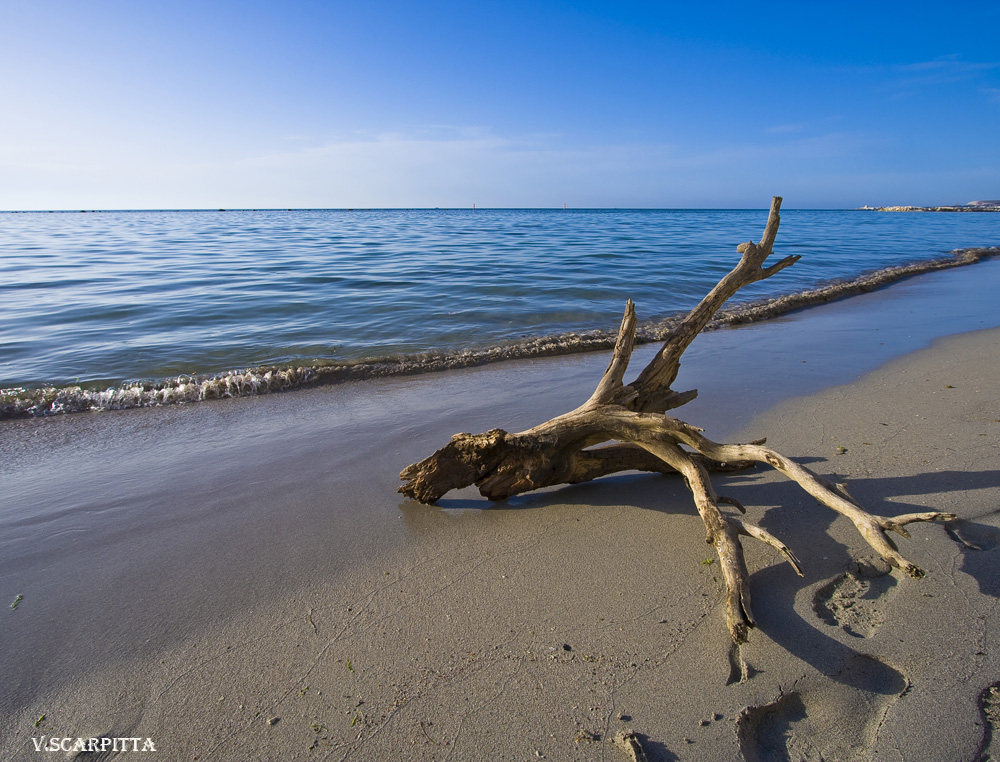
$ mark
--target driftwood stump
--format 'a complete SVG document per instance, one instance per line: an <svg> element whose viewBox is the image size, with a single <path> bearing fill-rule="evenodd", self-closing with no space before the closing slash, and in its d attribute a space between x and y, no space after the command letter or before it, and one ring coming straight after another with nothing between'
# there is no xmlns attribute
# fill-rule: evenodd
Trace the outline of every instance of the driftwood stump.
<svg viewBox="0 0 1000 762"><path fill-rule="evenodd" d="M747 569L739 536L751 536L778 550L801 576L797 559L783 543L767 531L722 511L723 503L746 513L736 500L715 494L708 471L732 470L763 462L788 476L821 503L852 520L864 538L889 564L916 578L924 572L902 556L886 534L889 529L907 538L906 523L953 520L951 513L927 512L885 517L867 513L851 498L843 484L832 484L796 462L764 446L765 439L745 444L719 444L704 437L699 429L664 413L696 398L697 390L678 392L671 389L679 369L681 355L712 318L716 311L743 286L772 276L797 262L800 256L788 256L765 268L779 225L780 197L774 197L761 242L741 244L736 250L743 256L735 266L671 332L655 357L630 385L622 383L633 348L636 325L635 307L629 299L610 363L591 397L578 408L518 434L496 429L480 434L457 433L441 450L401 471L401 494L431 505L450 490L475 484L483 496L494 501L546 486L584 482L608 474L630 470L679 472L685 479L707 531L707 541L717 552L727 588L726 611L728 629L735 644L746 642L748 629L754 627Z"/></svg>

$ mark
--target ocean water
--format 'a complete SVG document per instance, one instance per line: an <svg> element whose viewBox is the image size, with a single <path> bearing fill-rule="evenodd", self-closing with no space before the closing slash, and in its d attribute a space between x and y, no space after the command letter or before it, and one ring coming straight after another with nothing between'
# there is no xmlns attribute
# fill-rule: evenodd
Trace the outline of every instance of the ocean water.
<svg viewBox="0 0 1000 762"><path fill-rule="evenodd" d="M0 214L0 384L7 402L48 397L69 386L92 392L132 388L133 404L169 401L171 394L142 398L141 390L186 387L178 398L193 398L195 380L224 374L232 380L215 395L246 393L293 385L338 371L378 368L380 374L483 362L510 356L578 351L614 337L626 299L632 298L648 335L664 320L690 308L738 261L737 244L761 237L768 210L503 210L266 210ZM772 298L908 263L941 258L960 248L1000 246L1000 213L892 213L784 209L773 257L802 254L798 264L741 291L734 302ZM129 406L118 393L105 396L105 406ZM73 409L57 402L35 413ZM236 371L263 368L250 376Z"/></svg>

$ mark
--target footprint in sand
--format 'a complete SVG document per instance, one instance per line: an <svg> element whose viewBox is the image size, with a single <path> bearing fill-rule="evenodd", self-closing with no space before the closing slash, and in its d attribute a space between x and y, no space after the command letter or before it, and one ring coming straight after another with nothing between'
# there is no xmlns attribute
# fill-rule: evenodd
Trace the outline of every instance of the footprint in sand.
<svg viewBox="0 0 1000 762"><path fill-rule="evenodd" d="M737 722L737 733L743 756L747 762L816 762L834 760L841 762L867 762L878 728L888 709L907 689L908 681L896 670L871 656L856 654L849 659L843 670L826 678L807 680L790 692L781 694L773 703L744 709Z"/></svg>
<svg viewBox="0 0 1000 762"><path fill-rule="evenodd" d="M881 559L872 558L858 561L854 569L839 576L817 590L813 600L814 611L825 623L843 628L848 634L857 637L870 637L884 621L878 604L881 597L897 583L890 574L890 567Z"/></svg>
<svg viewBox="0 0 1000 762"><path fill-rule="evenodd" d="M959 519L948 523L945 528L948 534L954 541L967 550L984 551L994 550L1000 543L1000 528L988 524Z"/></svg>
<svg viewBox="0 0 1000 762"><path fill-rule="evenodd" d="M1000 550L1000 511L994 511L989 514L978 517L975 521L958 519L945 525L945 530L958 547L962 557L960 570L975 580L983 594L993 597L1000 597L1000 573L998 573L997 555Z"/></svg>
<svg viewBox="0 0 1000 762"><path fill-rule="evenodd" d="M121 746L127 745L119 741L119 749L115 749L115 739L130 739L137 735L135 731L141 720L143 712L141 708L126 710L115 727L104 733L99 733L81 736L85 738L93 737L98 740L98 746L107 746L104 750L78 752L69 758L73 762L110 762L123 756L131 756L128 752L122 752ZM129 752L134 751L132 746L128 745ZM105 744L104 739L108 739Z"/></svg>
<svg viewBox="0 0 1000 762"><path fill-rule="evenodd" d="M980 694L979 705L984 723L984 736L978 753L975 758L976 762L989 762L1000 759L1000 681L989 686Z"/></svg>

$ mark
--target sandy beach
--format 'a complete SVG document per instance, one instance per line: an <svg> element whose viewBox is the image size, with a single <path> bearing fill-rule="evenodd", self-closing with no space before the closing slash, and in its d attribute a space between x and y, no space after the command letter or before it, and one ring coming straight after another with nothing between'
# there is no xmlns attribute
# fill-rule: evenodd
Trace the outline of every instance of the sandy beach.
<svg viewBox="0 0 1000 762"><path fill-rule="evenodd" d="M883 566L851 525L766 468L715 477L748 511L748 517L785 541L803 562L804 579L761 543L745 543L758 625L740 651L750 676L734 681L720 575L687 489L676 477L629 474L490 504L468 489L427 507L397 496L398 472L462 431L526 428L586 400L607 362L607 353L508 363L469 370L326 387L244 400L0 422L0 594L0 761L74 757L72 751L37 752L51 738L149 738L162 760L628 760L614 736L632 730L650 760L978 760L1000 755L994 726L1000 719L998 624L1000 521L1000 318L994 313L1000 261L985 261L759 324L706 333L688 351L677 388L699 388L700 398L675 412L720 442L768 438L769 445L825 476L845 481L864 508L885 515L940 509L960 516L950 525L915 524L899 550L928 573L918 581ZM79 759L142 758L131 751ZM653 348L644 347L632 362L638 369Z"/></svg>

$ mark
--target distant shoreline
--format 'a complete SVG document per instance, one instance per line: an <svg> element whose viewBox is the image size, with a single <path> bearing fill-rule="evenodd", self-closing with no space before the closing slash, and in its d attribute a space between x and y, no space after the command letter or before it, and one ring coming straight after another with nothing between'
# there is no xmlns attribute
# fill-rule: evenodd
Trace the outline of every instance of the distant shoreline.
<svg viewBox="0 0 1000 762"><path fill-rule="evenodd" d="M880 207L862 206L860 210L887 212L1000 212L1000 200L992 200L990 201L975 201L963 205L941 206L886 206Z"/></svg>

